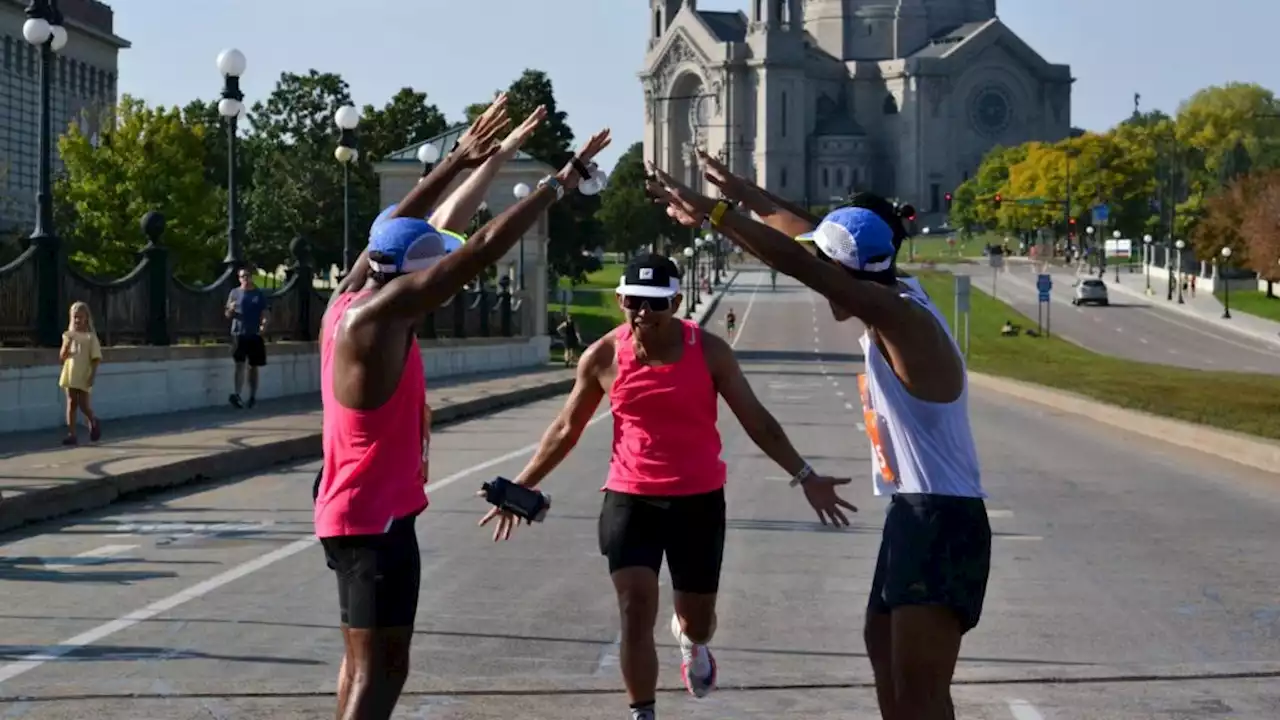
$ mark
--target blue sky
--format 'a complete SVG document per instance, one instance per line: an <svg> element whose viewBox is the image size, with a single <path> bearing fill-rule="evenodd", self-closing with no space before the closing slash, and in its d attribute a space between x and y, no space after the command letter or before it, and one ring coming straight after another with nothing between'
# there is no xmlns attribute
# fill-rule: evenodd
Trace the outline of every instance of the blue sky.
<svg viewBox="0 0 1280 720"><path fill-rule="evenodd" d="M648 31L648 2L633 0L108 0L115 10L117 32L134 44L120 55L120 90L159 104L182 104L195 97L215 98L222 85L214 61L221 48L237 47L249 58L243 88L250 101L267 96L281 72L315 69L340 73L347 80L357 102L379 105L406 84L424 92L452 119L461 117L464 106L488 97L529 66L547 71L553 80L559 102L580 140L606 124L614 130L615 144L601 160L606 167L643 133L643 103L638 79ZM1280 90L1280 63L1275 62L1274 28L1280 25L1280 1L1266 0L999 0L999 17L1050 61L1071 63L1074 76L1073 125L1102 130L1131 113L1133 93L1141 92L1144 109L1156 107L1172 112L1182 100L1202 86L1244 80ZM701 0L700 9L747 10L748 0Z"/></svg>

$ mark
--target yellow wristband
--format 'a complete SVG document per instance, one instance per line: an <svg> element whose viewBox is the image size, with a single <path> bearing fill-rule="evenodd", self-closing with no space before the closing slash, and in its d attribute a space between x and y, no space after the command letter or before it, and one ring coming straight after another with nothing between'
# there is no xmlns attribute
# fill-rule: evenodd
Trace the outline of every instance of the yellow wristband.
<svg viewBox="0 0 1280 720"><path fill-rule="evenodd" d="M730 208L730 206L725 200L720 200L710 214L709 218L710 222L713 227L718 227L726 214Z"/></svg>

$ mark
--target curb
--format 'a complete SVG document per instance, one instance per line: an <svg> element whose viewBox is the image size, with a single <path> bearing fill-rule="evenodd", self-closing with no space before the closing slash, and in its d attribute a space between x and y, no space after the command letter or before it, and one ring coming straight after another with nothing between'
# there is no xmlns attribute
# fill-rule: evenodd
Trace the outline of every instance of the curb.
<svg viewBox="0 0 1280 720"><path fill-rule="evenodd" d="M1280 474L1280 443L1200 424L1158 416L1109 404L1090 398L1033 384L970 371L968 375L972 385L991 390L1073 414L1082 416L1166 443L1187 447L1240 464L1271 473Z"/></svg>
<svg viewBox="0 0 1280 720"><path fill-rule="evenodd" d="M302 436L249 448L237 448L163 465L26 493L0 501L0 532L67 515L110 505L131 495L256 472L272 466L319 457L322 453L322 433L317 431ZM476 416L549 398L569 392L575 380L570 378L540 385L433 408L432 428L456 423Z"/></svg>

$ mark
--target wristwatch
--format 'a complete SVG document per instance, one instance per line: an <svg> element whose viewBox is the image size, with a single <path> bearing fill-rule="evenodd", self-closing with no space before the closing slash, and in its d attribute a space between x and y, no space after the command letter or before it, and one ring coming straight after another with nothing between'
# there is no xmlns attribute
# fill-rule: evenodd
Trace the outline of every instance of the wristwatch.
<svg viewBox="0 0 1280 720"><path fill-rule="evenodd" d="M816 475L816 471L806 462L800 471L795 474L790 482L790 486L793 487L797 485L801 485Z"/></svg>
<svg viewBox="0 0 1280 720"><path fill-rule="evenodd" d="M564 190L563 186L557 178L553 175L548 175L540 180L537 184L538 189L542 189L544 187L552 187L556 194L557 201L561 200L564 194Z"/></svg>

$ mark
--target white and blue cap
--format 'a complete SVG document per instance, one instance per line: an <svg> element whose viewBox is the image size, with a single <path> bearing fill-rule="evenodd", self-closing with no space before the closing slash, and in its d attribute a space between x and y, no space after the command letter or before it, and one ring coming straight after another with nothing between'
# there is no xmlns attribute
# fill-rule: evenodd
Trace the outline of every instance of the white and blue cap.
<svg viewBox="0 0 1280 720"><path fill-rule="evenodd" d="M813 242L821 252L850 270L876 273L888 271L892 268L897 249L894 242L894 231L886 221L873 211L862 207L844 207L833 211L826 216L814 231L796 237L800 242Z"/></svg>
<svg viewBox="0 0 1280 720"><path fill-rule="evenodd" d="M397 205L392 205L380 213L370 229L369 253L378 253L394 259L394 263L380 262L370 258L369 263L374 271L389 274L411 273L428 269L449 253L459 249L466 239L454 233L439 230L423 219L404 217L390 218Z"/></svg>

